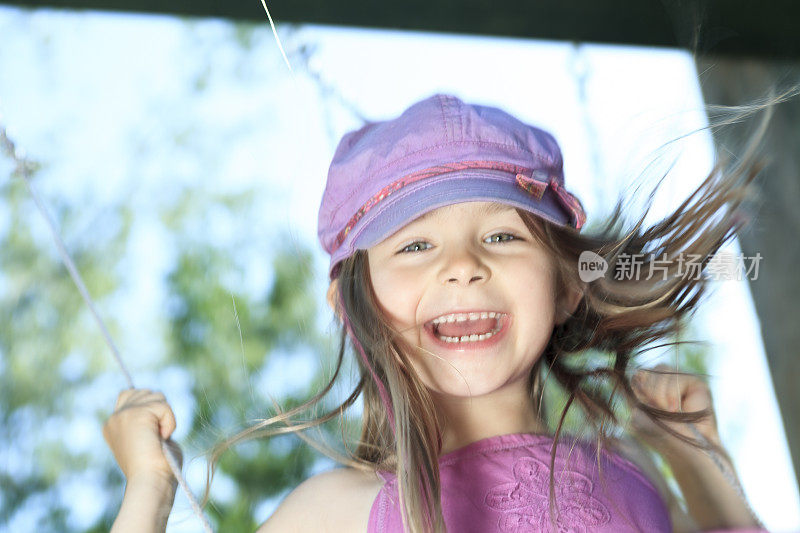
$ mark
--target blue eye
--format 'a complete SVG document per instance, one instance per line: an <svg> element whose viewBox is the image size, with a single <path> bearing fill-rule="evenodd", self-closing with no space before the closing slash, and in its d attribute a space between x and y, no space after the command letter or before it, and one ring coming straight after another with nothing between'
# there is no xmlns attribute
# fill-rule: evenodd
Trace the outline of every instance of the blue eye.
<svg viewBox="0 0 800 533"><path fill-rule="evenodd" d="M518 239L516 236L508 233L496 233L484 239L484 242L489 243L496 243L505 242Z"/></svg>
<svg viewBox="0 0 800 533"><path fill-rule="evenodd" d="M421 241L416 241L402 248L399 253L409 253L420 252L428 249L433 246L429 243Z"/></svg>

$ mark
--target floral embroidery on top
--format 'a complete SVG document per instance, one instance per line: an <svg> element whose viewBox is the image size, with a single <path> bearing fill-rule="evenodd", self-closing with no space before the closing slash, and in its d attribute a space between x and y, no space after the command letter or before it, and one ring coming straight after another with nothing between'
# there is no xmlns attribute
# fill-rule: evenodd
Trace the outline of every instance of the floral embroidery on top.
<svg viewBox="0 0 800 533"><path fill-rule="evenodd" d="M548 499L549 477L549 468L545 463L532 457L521 457L514 463L513 472L515 481L498 484L486 493L485 502L488 506L504 513L499 522L500 532L521 533L547 531L551 530ZM557 507L556 525L558 533L584 533L592 530L592 528L610 522L611 516L605 505L592 495L593 485L590 479L575 471L563 469L555 474L555 492Z"/></svg>

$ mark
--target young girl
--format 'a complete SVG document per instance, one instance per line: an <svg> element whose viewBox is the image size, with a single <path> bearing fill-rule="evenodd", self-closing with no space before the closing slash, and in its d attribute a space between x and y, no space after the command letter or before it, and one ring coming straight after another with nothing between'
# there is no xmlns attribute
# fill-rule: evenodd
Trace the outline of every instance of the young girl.
<svg viewBox="0 0 800 533"><path fill-rule="evenodd" d="M314 423L332 419L363 395L362 433L353 456L342 460L347 466L314 476L292 491L258 532L425 532L632 531L655 532L759 528L738 488L734 471L718 435L708 386L698 377L668 371L665 365L630 375L629 366L637 351L669 339L702 296L705 280L686 268L685 256L708 258L733 234L744 187L753 177L746 165L727 173L714 172L674 214L650 228L622 233L614 222L592 236L580 233L586 217L579 201L565 188L560 150L552 136L495 108L467 104L452 96L437 94L412 106L394 120L370 123L344 136L334 154L319 214L319 240L331 256L329 301L343 328L338 363L330 384L308 404L266 422L231 440L236 441L278 421L298 431L290 417L321 400L337 379L349 339L362 376L349 398ZM164 531L177 486L160 448L175 428L175 418L163 395L145 390L123 390L103 433L127 479L126 495L112 531ZM552 433L543 417L543 387L558 383L569 397ZM685 498L689 513L684 512L640 443L653 447L669 464ZM560 438L565 415L572 404L579 405L592 438ZM633 409L627 435L614 437L610 428L623 426L613 405L620 395ZM607 367L578 357L589 351L612 355ZM622 268L633 256L641 260L636 276ZM591 269L604 275L590 281L582 274Z"/></svg>

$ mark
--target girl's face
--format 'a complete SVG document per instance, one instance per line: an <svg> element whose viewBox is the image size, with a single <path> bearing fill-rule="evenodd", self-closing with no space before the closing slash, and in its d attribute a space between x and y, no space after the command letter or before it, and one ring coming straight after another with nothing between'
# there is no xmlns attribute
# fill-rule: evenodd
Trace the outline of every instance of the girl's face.
<svg viewBox="0 0 800 533"><path fill-rule="evenodd" d="M426 386L436 392L456 396L478 396L491 393L525 379L547 344L557 320L557 295L554 263L549 253L532 235L513 207L487 202L467 202L439 208L417 219L368 251L369 271L377 301L393 325L410 344L421 348L409 357Z"/></svg>

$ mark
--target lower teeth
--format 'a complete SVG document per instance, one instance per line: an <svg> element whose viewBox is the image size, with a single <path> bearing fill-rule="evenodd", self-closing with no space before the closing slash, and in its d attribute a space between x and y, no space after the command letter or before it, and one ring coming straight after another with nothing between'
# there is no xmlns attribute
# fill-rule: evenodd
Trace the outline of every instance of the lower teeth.
<svg viewBox="0 0 800 533"><path fill-rule="evenodd" d="M497 330L491 331L484 334L477 334L467 335L459 337L438 336L439 339L449 343L470 342L482 341L487 339L491 337L499 331L499 329Z"/></svg>

